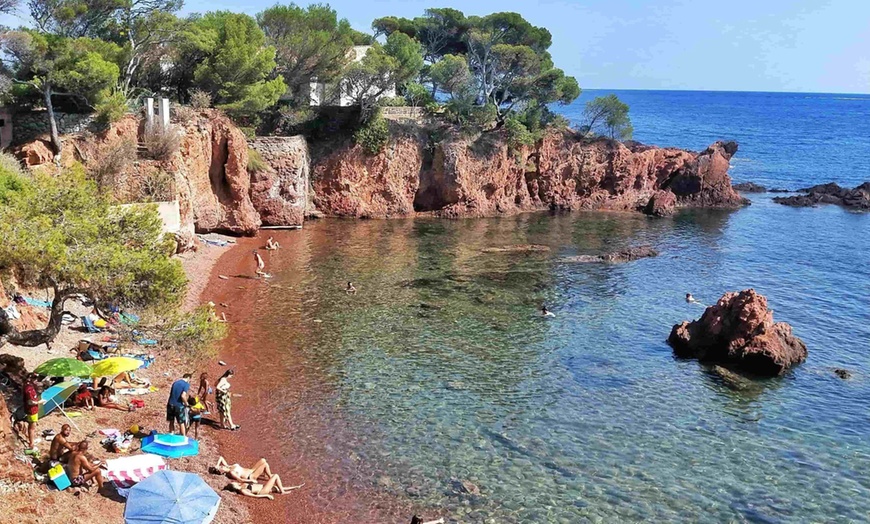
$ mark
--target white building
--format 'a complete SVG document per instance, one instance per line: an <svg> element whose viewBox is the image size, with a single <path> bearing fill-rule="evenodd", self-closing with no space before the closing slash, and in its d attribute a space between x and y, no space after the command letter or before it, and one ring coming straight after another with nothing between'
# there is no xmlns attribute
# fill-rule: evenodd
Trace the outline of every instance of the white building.
<svg viewBox="0 0 870 524"><path fill-rule="evenodd" d="M359 94L351 92L349 87L343 81L337 86L330 84L319 82L313 77L309 83L309 97L311 106L338 106L345 107L353 105ZM358 62L362 60L371 46L354 46L352 50L353 54L353 61ZM377 98L396 97L395 86L392 86Z"/></svg>

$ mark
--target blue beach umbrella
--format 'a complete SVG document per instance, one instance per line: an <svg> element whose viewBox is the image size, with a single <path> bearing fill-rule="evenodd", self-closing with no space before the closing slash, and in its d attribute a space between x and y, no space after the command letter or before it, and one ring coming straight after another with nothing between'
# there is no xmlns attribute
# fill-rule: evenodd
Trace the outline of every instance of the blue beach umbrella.
<svg viewBox="0 0 870 524"><path fill-rule="evenodd" d="M65 402L78 388L80 382L76 380L74 381L68 381L59 383L44 390L41 395L41 401L39 407L38 417L41 418L47 415L55 409L60 408L62 412L62 407Z"/></svg>
<svg viewBox="0 0 870 524"><path fill-rule="evenodd" d="M142 439L141 450L146 453L154 454L171 458L180 458L184 456L198 455L199 445L198 441L181 435L152 433L152 434Z"/></svg>
<svg viewBox="0 0 870 524"><path fill-rule="evenodd" d="M209 524L215 518L220 502L220 496L196 474L165 470L161 470L135 485L129 492L124 513L125 524Z"/></svg>

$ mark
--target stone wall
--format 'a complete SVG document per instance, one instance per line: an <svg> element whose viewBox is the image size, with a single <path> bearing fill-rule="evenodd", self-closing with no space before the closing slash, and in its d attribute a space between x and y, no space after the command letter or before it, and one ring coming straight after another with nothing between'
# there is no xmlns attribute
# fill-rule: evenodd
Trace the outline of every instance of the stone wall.
<svg viewBox="0 0 870 524"><path fill-rule="evenodd" d="M289 137L260 137L249 139L248 146L258 152L268 166L264 169L251 171L251 199L264 225L271 226L301 226L305 217L313 207L310 203L312 197L310 188L309 153L306 139L300 135Z"/></svg>
<svg viewBox="0 0 870 524"><path fill-rule="evenodd" d="M385 107L381 108L381 114L385 119L400 122L422 122L425 116L425 112L424 108L418 107L400 106L402 107Z"/></svg>
<svg viewBox="0 0 870 524"><path fill-rule="evenodd" d="M49 119L46 111L30 111L16 114L13 119L13 142L18 144L32 140L38 137L49 133ZM58 126L58 130L61 135L72 134L77 134L87 130L94 120L94 114L63 113L57 111L55 114Z"/></svg>

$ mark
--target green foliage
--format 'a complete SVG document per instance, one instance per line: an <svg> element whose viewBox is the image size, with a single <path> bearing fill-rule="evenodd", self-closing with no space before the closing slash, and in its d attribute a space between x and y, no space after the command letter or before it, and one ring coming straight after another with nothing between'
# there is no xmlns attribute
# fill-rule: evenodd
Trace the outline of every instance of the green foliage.
<svg viewBox="0 0 870 524"><path fill-rule="evenodd" d="M536 138L534 134L519 120L513 117L510 117L505 120L504 127L507 139L508 146L512 149L517 149L523 146L530 146L534 145Z"/></svg>
<svg viewBox="0 0 870 524"><path fill-rule="evenodd" d="M200 356L213 353L216 343L225 338L228 333L227 323L217 321L214 311L209 305L203 305L189 313L176 313L165 319L163 325L158 329L162 344L174 349L189 351Z"/></svg>
<svg viewBox="0 0 870 524"><path fill-rule="evenodd" d="M420 44L401 32L390 35L384 45L373 44L361 61L353 63L346 69L343 80L344 88L354 102L365 110L373 106L375 101L390 89L407 82L419 73L423 66Z"/></svg>
<svg viewBox="0 0 870 524"><path fill-rule="evenodd" d="M443 59L431 66L429 73L431 81L437 89L452 97L460 96L466 91L473 89L472 82L473 75L469 69L468 63L464 56L458 55L445 55Z"/></svg>
<svg viewBox="0 0 870 524"><path fill-rule="evenodd" d="M248 159L247 168L248 172L253 174L258 173L265 171L268 167L268 165L262 157L262 155L256 150L249 147L248 150Z"/></svg>
<svg viewBox="0 0 870 524"><path fill-rule="evenodd" d="M190 92L190 105L195 109L206 109L211 107L212 103L212 98L211 94L206 91L199 89L195 89Z"/></svg>
<svg viewBox="0 0 870 524"><path fill-rule="evenodd" d="M31 183L29 179L22 169L20 164L16 158L12 155L7 153L0 153L0 205L8 204L13 195L28 191L31 187Z"/></svg>
<svg viewBox="0 0 870 524"><path fill-rule="evenodd" d="M421 84L414 82L405 85L404 96L404 100L410 107L419 107L434 103L434 99L428 89Z"/></svg>
<svg viewBox="0 0 870 524"><path fill-rule="evenodd" d="M380 114L376 114L365 123L354 135L355 143L361 146L366 153L370 155L375 155L381 152L388 142L390 135L389 126L387 121Z"/></svg>
<svg viewBox="0 0 870 524"><path fill-rule="evenodd" d="M334 9L322 4L313 4L305 8L291 3L287 5L277 4L257 15L257 21L266 36L267 42L276 48L277 72L281 74L289 88L296 105L307 105L308 83L313 77L322 82L330 82L337 78L352 57L352 46L371 43L369 39L352 28L346 19L339 19Z"/></svg>
<svg viewBox="0 0 870 524"><path fill-rule="evenodd" d="M113 207L93 181L87 179L81 166L66 170L58 176L34 174L31 191L16 192L5 206L0 207L0 235L4 240L0 245L0 267L12 268L29 283L53 287L57 290L79 289L96 299L111 300L128 306L174 304L180 300L186 287L186 278L179 262L171 258L174 241L161 235L162 223L155 206Z"/></svg>
<svg viewBox="0 0 870 524"><path fill-rule="evenodd" d="M100 100L95 104L96 119L96 123L106 126L119 120L126 114L128 108L127 101L122 92L118 91L114 91L106 95L102 95Z"/></svg>
<svg viewBox="0 0 870 524"><path fill-rule="evenodd" d="M381 107L402 107L406 106L407 102L405 97L399 96L393 97L382 97L377 101L377 105Z"/></svg>
<svg viewBox="0 0 870 524"><path fill-rule="evenodd" d="M621 101L616 95L612 94L602 97L598 97L587 103L584 112L584 123L580 130L587 134L598 134L608 136L612 139L617 139L627 140L631 138L633 131L629 116L629 106Z"/></svg>
<svg viewBox="0 0 870 524"><path fill-rule="evenodd" d="M246 15L222 11L208 13L195 21L188 37L192 47L205 55L204 60L196 67L193 77L196 85L211 94L216 106L239 118L250 117L274 104L287 89L282 76L268 79L276 65L274 48L266 45L265 35L254 19Z"/></svg>
<svg viewBox="0 0 870 524"><path fill-rule="evenodd" d="M422 44L425 58L427 62L434 63L447 54L463 54L467 51L464 38L469 26L469 21L462 12L451 8L433 8L425 11L423 16L411 19L392 17L377 18L372 25L377 34L383 34L388 36L395 32L401 32L415 39Z"/></svg>

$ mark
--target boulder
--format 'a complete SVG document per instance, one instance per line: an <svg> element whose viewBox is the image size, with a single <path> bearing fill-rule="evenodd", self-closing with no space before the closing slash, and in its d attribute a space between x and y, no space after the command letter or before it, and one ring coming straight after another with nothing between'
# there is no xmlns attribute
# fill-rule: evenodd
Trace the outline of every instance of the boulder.
<svg viewBox="0 0 870 524"><path fill-rule="evenodd" d="M40 139L38 139L31 142L23 144L15 150L15 156L27 166L32 167L50 163L54 158L54 152L50 142Z"/></svg>
<svg viewBox="0 0 870 524"><path fill-rule="evenodd" d="M800 189L803 194L786 197L777 197L772 200L777 203L794 207L814 207L820 204L833 204L842 206L850 209L866 211L870 210L870 182L866 182L852 189L844 188L833 182Z"/></svg>
<svg viewBox="0 0 870 524"><path fill-rule="evenodd" d="M271 226L301 226L306 215L310 197L309 158L306 140L301 135L291 137L259 137L249 141L250 148L259 153L266 165L264 169L251 170L251 199L264 225Z"/></svg>
<svg viewBox="0 0 870 524"><path fill-rule="evenodd" d="M675 213L677 201L675 194L670 191L659 190L651 197L644 209L644 213L651 216L662 217L669 216Z"/></svg>
<svg viewBox="0 0 870 524"><path fill-rule="evenodd" d="M807 356L807 347L800 339L793 335L791 325L781 322L776 324L773 319L773 311L767 308L767 299L752 289L742 291L726 293L716 304L707 308L699 320L686 321L673 327L668 340L676 355L683 358L696 358L702 361L730 364L739 369L761 376L779 376L790 368L805 361Z"/></svg>
<svg viewBox="0 0 870 524"><path fill-rule="evenodd" d="M763 193L767 192L767 188L763 186L756 184L752 182L745 182L743 183L734 184L733 187L736 191L751 193Z"/></svg>
<svg viewBox="0 0 870 524"><path fill-rule="evenodd" d="M11 419L10 410L5 399L0 396L0 471L2 471L2 479L9 482L24 482L33 479L33 474L31 468L26 464L20 461L15 457L16 443L16 438L11 427Z"/></svg>

